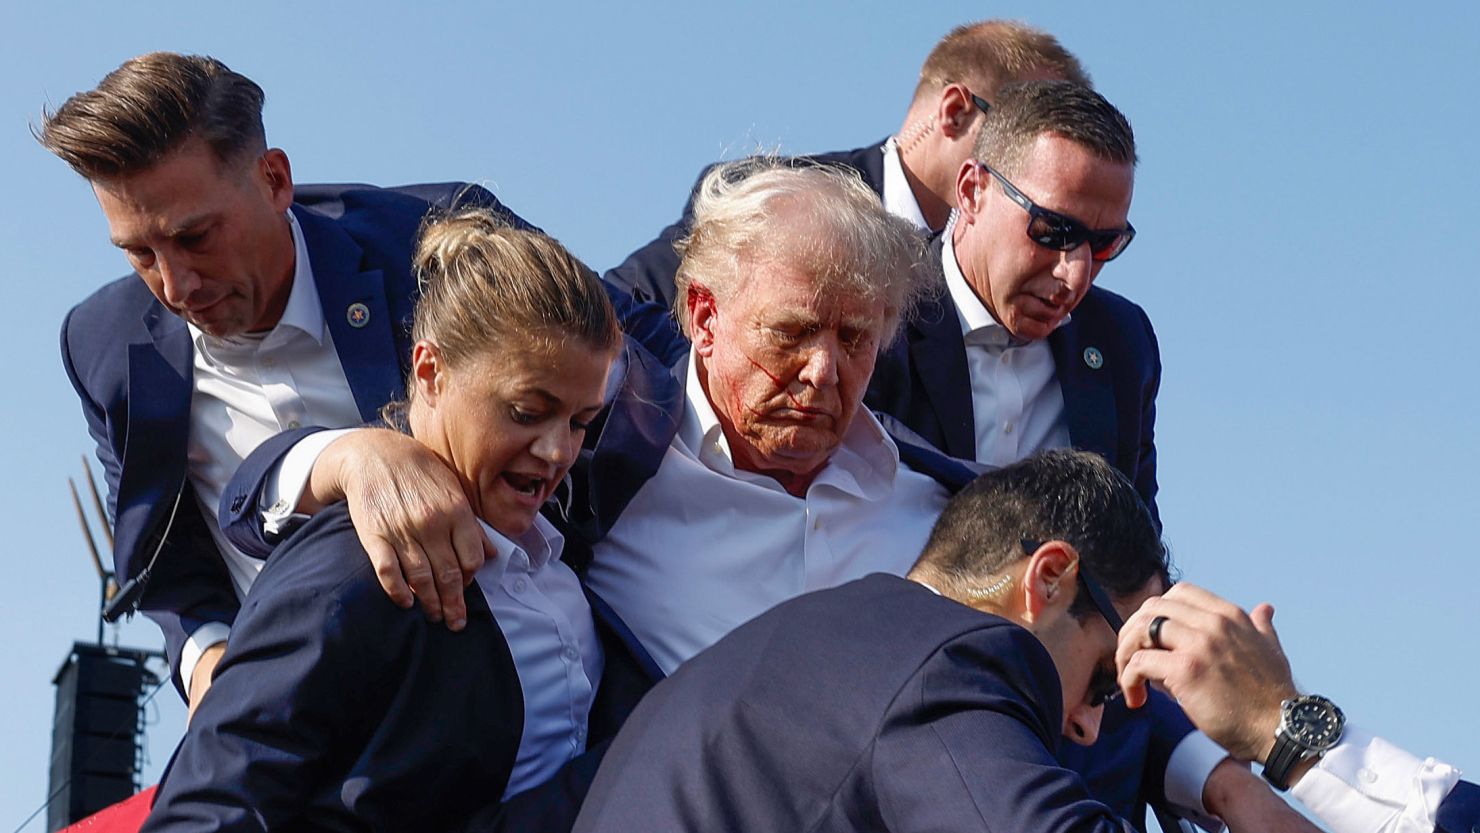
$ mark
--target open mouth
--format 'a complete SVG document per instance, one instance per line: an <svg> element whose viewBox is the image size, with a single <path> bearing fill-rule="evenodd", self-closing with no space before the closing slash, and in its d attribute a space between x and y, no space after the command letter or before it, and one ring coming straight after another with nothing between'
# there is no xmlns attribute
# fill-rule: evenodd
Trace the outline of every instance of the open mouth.
<svg viewBox="0 0 1480 833"><path fill-rule="evenodd" d="M543 492L546 482L545 478L511 472L505 472L502 476L503 480L516 492L527 497L537 497Z"/></svg>

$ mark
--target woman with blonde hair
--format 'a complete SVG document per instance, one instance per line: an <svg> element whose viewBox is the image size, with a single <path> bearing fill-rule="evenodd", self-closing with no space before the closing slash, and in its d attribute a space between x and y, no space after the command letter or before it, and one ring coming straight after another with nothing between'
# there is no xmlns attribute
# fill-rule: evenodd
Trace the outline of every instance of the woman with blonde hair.
<svg viewBox="0 0 1480 833"><path fill-rule="evenodd" d="M471 210L428 223L414 261L422 286L414 323L407 402L387 407L387 419L437 454L454 471L496 551L466 588L468 627L455 633L391 602L382 588L342 504L324 509L276 550L247 596L213 683L164 777L147 830L437 830L561 774L572 779L564 800L538 805L557 812L538 829L560 829L573 817L590 763L561 769L615 729L650 682L651 662L621 624L560 559L564 539L540 514L574 462L588 424L602 408L607 376L622 341L617 320L599 280L555 241L538 233L509 229L487 212Z"/></svg>

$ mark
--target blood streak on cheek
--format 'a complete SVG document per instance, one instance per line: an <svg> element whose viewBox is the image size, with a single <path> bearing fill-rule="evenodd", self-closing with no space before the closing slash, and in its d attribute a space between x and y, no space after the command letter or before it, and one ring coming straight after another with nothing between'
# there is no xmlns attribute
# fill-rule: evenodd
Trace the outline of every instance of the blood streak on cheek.
<svg viewBox="0 0 1480 833"><path fill-rule="evenodd" d="M802 404L798 397L789 391L789 386L783 383L782 379L748 354L745 358L758 370L771 380L776 389L780 390L791 402L794 408L803 409ZM747 405L753 413L761 414L753 408Z"/></svg>

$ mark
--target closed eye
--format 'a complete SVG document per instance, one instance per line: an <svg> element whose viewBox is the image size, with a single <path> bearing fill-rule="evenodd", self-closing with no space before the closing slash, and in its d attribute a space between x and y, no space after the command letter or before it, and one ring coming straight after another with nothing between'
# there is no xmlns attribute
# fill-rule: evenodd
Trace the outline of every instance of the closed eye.
<svg viewBox="0 0 1480 833"><path fill-rule="evenodd" d="M147 269L153 264L154 260L153 250L146 247L125 247L124 251L127 257L136 269Z"/></svg>
<svg viewBox="0 0 1480 833"><path fill-rule="evenodd" d="M510 406L510 417L513 422L520 425L534 425L540 422L544 417L544 413L525 410L517 406Z"/></svg>

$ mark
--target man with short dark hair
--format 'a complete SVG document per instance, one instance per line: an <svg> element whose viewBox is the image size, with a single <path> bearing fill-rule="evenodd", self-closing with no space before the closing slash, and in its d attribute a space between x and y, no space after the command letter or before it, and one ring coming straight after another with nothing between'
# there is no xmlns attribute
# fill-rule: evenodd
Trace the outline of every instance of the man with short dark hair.
<svg viewBox="0 0 1480 833"><path fill-rule="evenodd" d="M995 108L984 120L974 155L957 170L957 215L936 245L945 286L920 308L876 370L868 396L869 405L894 415L947 453L999 466L1044 448L1071 446L1098 451L1130 478L1156 517L1156 486L1153 428L1160 362L1156 340L1144 311L1126 299L1092 284L1104 264L1120 254L1135 235L1129 220L1136 156L1133 132L1123 115L1094 91L1064 82L1041 82L1005 87Z"/></svg>
<svg viewBox="0 0 1480 833"><path fill-rule="evenodd" d="M577 831L930 830L1122 830L1122 825L1054 755L1060 735L1078 743L1094 742L1104 699L1118 693L1114 660L1119 622L1166 585L1167 557L1150 517L1126 479L1094 454L1056 450L984 475L951 498L907 577L876 574L788 601L733 631L649 692L610 747L576 823Z"/></svg>
<svg viewBox="0 0 1480 833"><path fill-rule="evenodd" d="M64 364L79 397L105 471L116 534L115 573L123 589L104 614L109 618L140 608L163 628L176 684L194 706L204 693L239 603L262 564L228 543L215 522L218 496L241 460L263 440L298 425L358 426L403 391L404 366L411 352L406 331L415 284L409 268L413 240L427 212L456 203L485 205L515 227L531 227L482 189L454 183L381 190L370 186L294 186L287 154L266 144L260 86L213 58L157 52L130 59L93 89L76 94L44 118L37 138L90 182L114 241L136 272L105 286L68 313L60 339ZM449 621L462 616L461 575L436 585L429 578L417 588L432 613L441 616L437 588L443 587ZM465 551L482 555L476 539ZM458 491L454 477L442 488Z"/></svg>
<svg viewBox="0 0 1480 833"><path fill-rule="evenodd" d="M1038 79L1068 79L1088 86L1091 80L1079 61L1050 34L1015 21L985 20L956 27L935 45L925 61L901 127L895 135L855 150L797 158L796 164L833 164L855 170L878 196L887 211L931 232L941 230L955 202L955 178L961 162L970 156L981 113L994 99L999 88L1006 83ZM679 219L605 275L606 279L633 292L636 296L671 307L675 301L674 278L680 259L674 244L688 233L692 219L692 198Z"/></svg>

